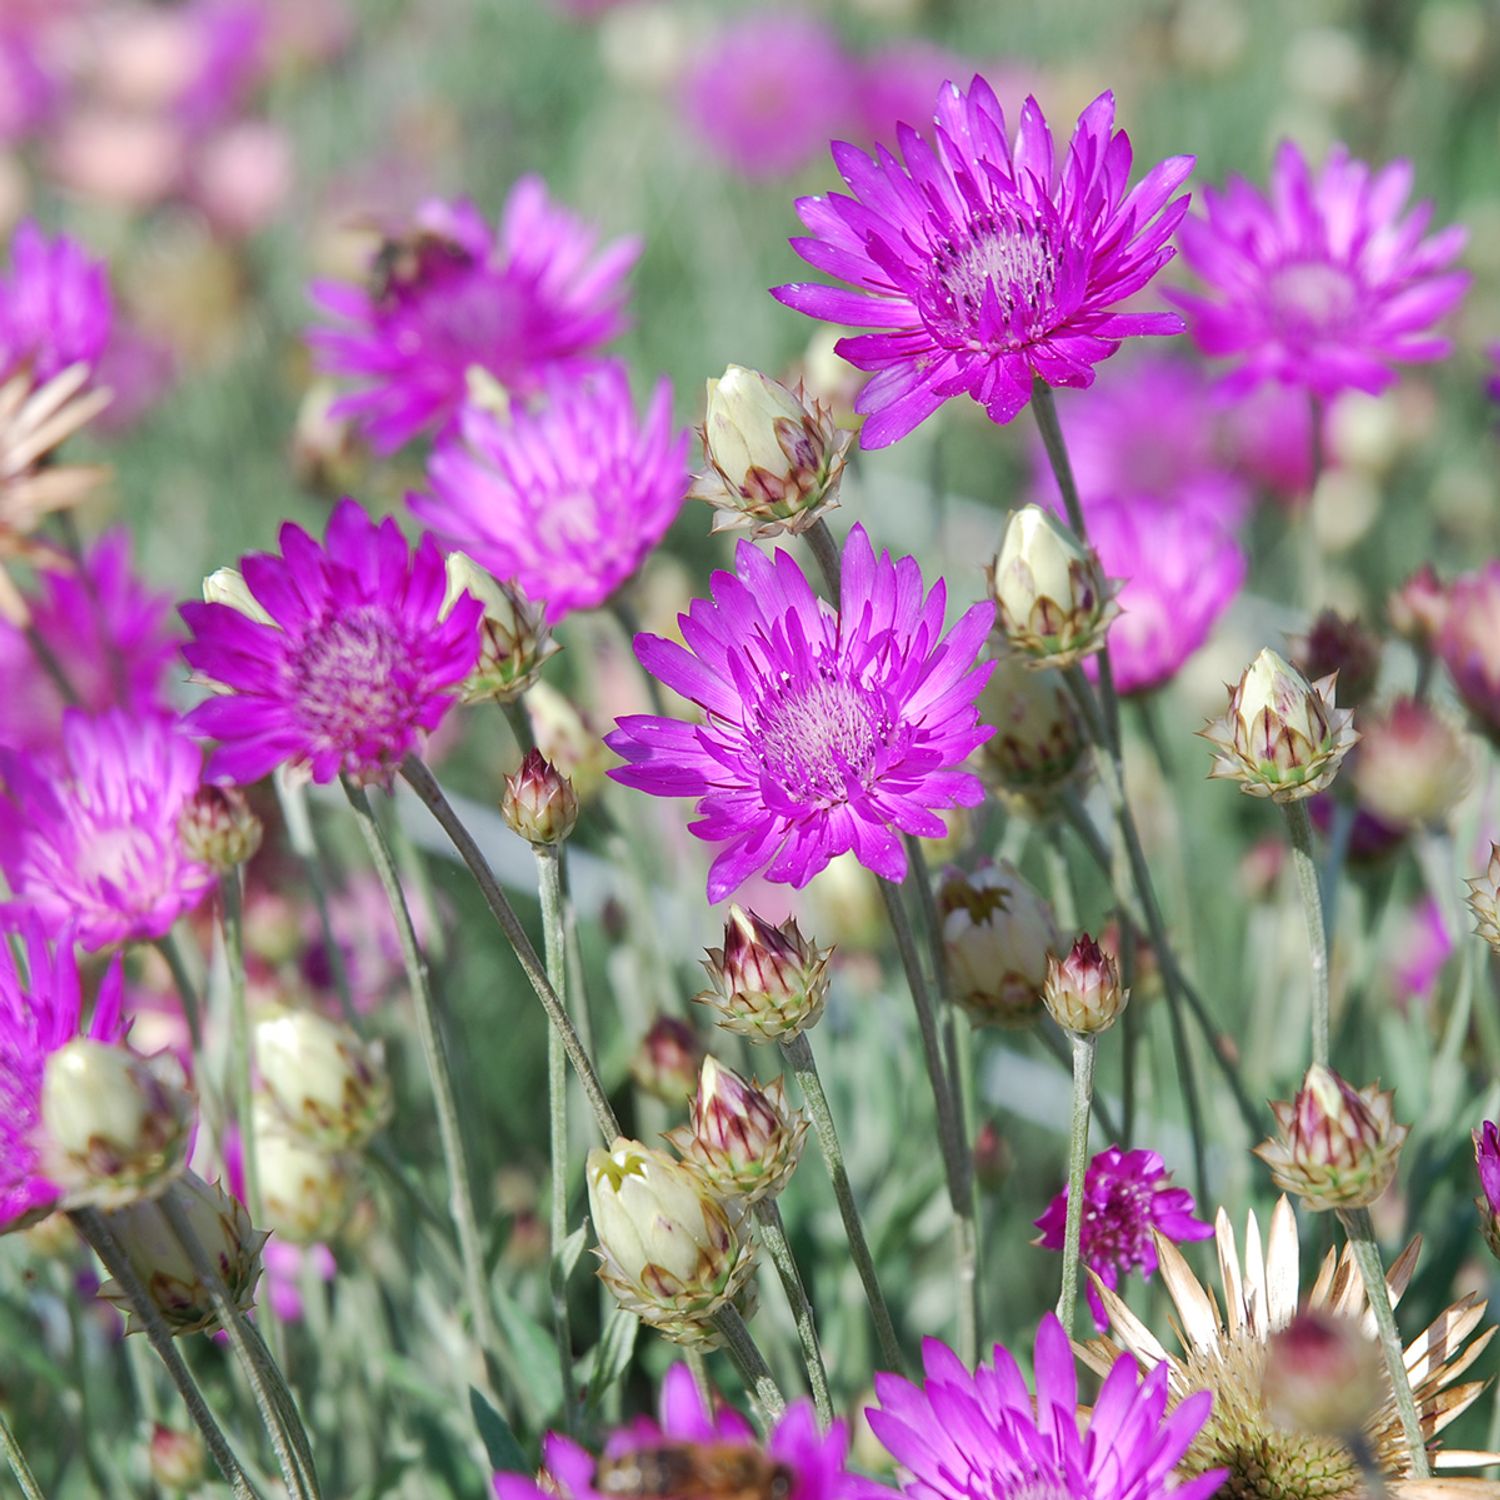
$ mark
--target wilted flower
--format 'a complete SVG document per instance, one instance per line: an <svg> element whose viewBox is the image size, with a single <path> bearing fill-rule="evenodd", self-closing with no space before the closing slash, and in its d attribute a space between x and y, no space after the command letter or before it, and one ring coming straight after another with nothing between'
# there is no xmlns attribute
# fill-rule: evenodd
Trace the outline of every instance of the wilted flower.
<svg viewBox="0 0 1500 1500"><path fill-rule="evenodd" d="M628 762L610 771L611 778L654 795L697 798L700 818L689 831L723 845L710 870L707 895L712 903L729 896L754 873L801 889L837 855L852 850L863 865L891 882L904 879L908 865L900 834L941 838L947 830L936 809L978 805L984 792L977 778L957 768L991 733L978 724L974 703L991 670L974 662L994 616L990 604L973 605L944 637L946 587L940 580L924 598L916 560L875 555L863 527L854 527L843 548L841 608L817 598L793 557L779 549L773 561L745 540L736 549L736 574L714 573L714 602L697 601L678 621L691 648L646 633L636 637L636 653L646 670L705 710L702 724L640 714L624 717L606 743Z"/></svg>
<svg viewBox="0 0 1500 1500"><path fill-rule="evenodd" d="M1263 649L1235 686L1228 687L1229 703L1226 713L1199 733L1217 747L1210 777L1237 779L1245 793L1282 802L1305 798L1329 785L1358 736L1352 725L1352 712L1334 707L1334 680L1328 677L1312 684L1273 650Z"/></svg>
<svg viewBox="0 0 1500 1500"><path fill-rule="evenodd" d="M1407 827L1422 827L1442 822L1466 792L1472 779L1473 763L1462 733L1433 708L1416 698L1399 698L1385 709L1368 711L1361 717L1360 750L1353 763L1352 781L1360 804L1384 822Z"/></svg>
<svg viewBox="0 0 1500 1500"><path fill-rule="evenodd" d="M1474 1200L1483 1237L1492 1254L1500 1259L1500 1131L1493 1122L1485 1121L1481 1128L1472 1133L1477 1173L1482 1191Z"/></svg>
<svg viewBox="0 0 1500 1500"><path fill-rule="evenodd" d="M732 903L726 918L722 948L708 950L704 966L713 987L693 997L697 1002L713 1006L718 1012L718 1024L757 1043L788 1040L815 1025L823 1013L829 988L828 961L833 948L825 949L803 937L793 916L778 927Z"/></svg>
<svg viewBox="0 0 1500 1500"><path fill-rule="evenodd" d="M1375 172L1336 146L1315 178L1298 147L1285 141L1276 154L1269 197L1239 177L1231 177L1225 190L1205 189L1206 217L1185 219L1180 232L1183 257L1209 289L1205 295L1169 290L1168 297L1189 313L1194 338L1207 355L1240 359L1229 388L1242 394L1264 379L1300 387L1326 399L1352 388L1375 393L1394 382L1394 363L1442 359L1452 346L1430 330L1458 302L1470 278L1463 272L1444 270L1462 250L1467 233L1456 226L1423 240L1432 205L1424 203L1400 217L1414 177L1411 162L1401 159Z"/></svg>
<svg viewBox="0 0 1500 1500"><path fill-rule="evenodd" d="M1492 844L1490 857L1485 875L1466 881L1470 892L1467 902L1477 921L1475 932L1487 942L1496 952L1500 954L1500 844Z"/></svg>
<svg viewBox="0 0 1500 1500"><path fill-rule="evenodd" d="M829 405L808 396L801 382L794 391L755 370L730 364L721 378L709 380L705 421L700 433L710 470L695 477L689 497L705 500L715 507L714 532L747 526L758 539L804 531L835 505L852 432L838 430Z"/></svg>
<svg viewBox="0 0 1500 1500"><path fill-rule="evenodd" d="M1052 795L1084 768L1089 743L1076 705L1058 671L1035 670L1028 657L1011 650L999 635L991 645L995 668L977 703L981 721L996 731L980 750L981 773L1001 791L1038 807L1046 807Z"/></svg>
<svg viewBox="0 0 1500 1500"><path fill-rule="evenodd" d="M461 551L450 552L445 561L447 584L443 609L452 609L466 594L482 603L484 612L480 627L481 646L478 665L461 687L460 698L467 704L491 701L502 703L515 702L536 680L543 664L562 647L552 637L541 608L533 604L517 585L492 576Z"/></svg>
<svg viewBox="0 0 1500 1500"><path fill-rule="evenodd" d="M264 831L263 824L242 791L232 786L203 784L179 816L178 829L189 858L220 873L230 871L247 862L259 849Z"/></svg>
<svg viewBox="0 0 1500 1500"><path fill-rule="evenodd" d="M647 1093L669 1104L680 1105L693 1096L706 1053L702 1040L691 1024L677 1017L658 1015L641 1040L631 1061L631 1075L636 1084Z"/></svg>
<svg viewBox="0 0 1500 1500"><path fill-rule="evenodd" d="M1212 1227L1196 1218L1193 1196L1184 1188L1170 1186L1170 1175L1160 1154L1144 1149L1125 1151L1113 1145L1091 1158L1084 1179L1084 1204L1081 1228L1081 1252L1084 1265L1092 1272L1087 1291L1096 1326L1102 1331L1110 1321L1097 1287L1117 1288L1120 1276L1138 1267L1144 1279L1157 1270L1160 1244L1196 1241L1212 1236ZM1050 1250L1063 1250L1069 1192L1065 1185L1034 1225L1043 1232L1034 1243Z"/></svg>
<svg viewBox="0 0 1500 1500"><path fill-rule="evenodd" d="M202 1436L194 1429L170 1428L158 1422L153 1424L148 1453L149 1466L152 1482L169 1491L187 1493L198 1489L206 1477L206 1452Z"/></svg>
<svg viewBox="0 0 1500 1500"><path fill-rule="evenodd" d="M288 1128L332 1151L362 1147L390 1118L394 1102L380 1044L366 1044L346 1026L307 1009L278 1009L256 1021L253 1045L257 1069L266 1093Z"/></svg>
<svg viewBox="0 0 1500 1500"><path fill-rule="evenodd" d="M306 1246L332 1238L343 1227L353 1208L358 1179L355 1163L347 1154L322 1147L288 1130L273 1109L256 1109L255 1151L263 1224L283 1240Z"/></svg>
<svg viewBox="0 0 1500 1500"><path fill-rule="evenodd" d="M1356 617L1348 617L1326 607L1318 613L1306 634L1294 642L1297 665L1310 682L1337 675L1338 702L1345 708L1355 708L1365 703L1375 690L1380 668L1381 644L1378 637Z"/></svg>
<svg viewBox="0 0 1500 1500"><path fill-rule="evenodd" d="M754 1269L754 1246L746 1230L695 1172L658 1151L621 1137L607 1150L595 1147L588 1155L586 1170L591 1220L599 1240L600 1278L624 1307L673 1340L686 1343L711 1342L715 1337L710 1318L742 1292Z"/></svg>
<svg viewBox="0 0 1500 1500"><path fill-rule="evenodd" d="M1480 728L1492 741L1500 740L1500 561L1493 561L1452 581L1447 590L1434 648L1452 678L1459 695Z"/></svg>
<svg viewBox="0 0 1500 1500"><path fill-rule="evenodd" d="M1026 655L1035 666L1063 667L1101 649L1109 624L1120 611L1113 599L1118 587L1105 575L1098 556L1063 524L1038 506L1030 505L1012 514L1000 550L989 571L989 592L997 605L997 622L1011 647Z"/></svg>
<svg viewBox="0 0 1500 1500"><path fill-rule="evenodd" d="M1254 1152L1267 1164L1278 1187L1297 1196L1306 1208L1316 1210L1364 1208L1381 1196L1392 1180L1409 1127L1394 1122L1391 1092L1381 1092L1374 1083L1357 1092L1328 1067L1315 1063L1309 1068L1300 1091L1291 1102L1272 1102L1280 1133L1277 1140L1266 1140Z"/></svg>
<svg viewBox="0 0 1500 1500"><path fill-rule="evenodd" d="M1018 870L1005 860L983 865L970 876L956 871L947 874L936 893L954 998L976 1024L1023 1028L1040 1016L1050 956L1062 946L1051 908L1025 881Z"/></svg>
<svg viewBox="0 0 1500 1500"><path fill-rule="evenodd" d="M857 367L878 372L860 394L855 408L868 417L860 438L865 448L886 446L907 434L948 399L968 392L998 422L1009 422L1028 402L1037 376L1051 385L1089 386L1095 363L1113 354L1127 335L1179 333L1183 323L1172 313L1110 310L1146 285L1174 253L1169 243L1189 200L1167 201L1192 169L1192 157L1171 158L1152 169L1132 191L1125 193L1131 157L1127 136L1113 133L1114 96L1104 93L1083 111L1067 154L1057 154L1037 101L1026 99L1013 145L994 89L978 76L966 94L950 82L939 92L930 143L909 128L896 131L907 166L885 151L874 161L849 145L834 143L833 159L855 196L804 197L796 206L812 237L791 241L803 259L852 283L853 290L799 282L774 289L778 300L815 318L883 331L841 340L838 351Z"/></svg>
<svg viewBox="0 0 1500 1500"><path fill-rule="evenodd" d="M1061 960L1054 954L1048 954L1046 979L1042 994L1047 1011L1061 1028L1077 1035L1092 1035L1110 1028L1127 1006L1130 992L1121 986L1119 971L1113 958L1087 933L1077 938L1067 956Z"/></svg>
<svg viewBox="0 0 1500 1500"><path fill-rule="evenodd" d="M559 773L534 747L528 751L517 772L505 777L505 793L501 802L501 814L513 831L533 845L550 846L564 843L576 824L579 810L577 796L569 779Z"/></svg>
<svg viewBox="0 0 1500 1500"><path fill-rule="evenodd" d="M1387 1377L1379 1345L1353 1318L1303 1310L1268 1337L1261 1393L1268 1415L1278 1426L1305 1433L1347 1439L1359 1435L1386 1400Z"/></svg>

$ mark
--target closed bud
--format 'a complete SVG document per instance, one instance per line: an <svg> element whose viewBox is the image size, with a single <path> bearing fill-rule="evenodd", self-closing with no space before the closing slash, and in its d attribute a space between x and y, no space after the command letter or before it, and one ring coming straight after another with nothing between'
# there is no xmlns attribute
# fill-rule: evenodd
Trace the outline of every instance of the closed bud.
<svg viewBox="0 0 1500 1500"><path fill-rule="evenodd" d="M658 1015L642 1039L631 1062L631 1074L637 1085L647 1093L667 1103L679 1105L693 1096L705 1054L704 1044L693 1026L678 1017Z"/></svg>
<svg viewBox="0 0 1500 1500"><path fill-rule="evenodd" d="M1424 827L1441 823L1467 791L1474 767L1462 732L1431 707L1415 698L1400 698L1383 711L1367 712L1361 717L1360 750L1353 763L1353 782L1359 804L1385 823L1402 827Z"/></svg>
<svg viewBox="0 0 1500 1500"><path fill-rule="evenodd" d="M258 1102L254 1143L263 1225L281 1239L304 1245L331 1239L343 1228L353 1208L359 1179L355 1161L347 1153L327 1150L284 1128L272 1108Z"/></svg>
<svg viewBox="0 0 1500 1500"><path fill-rule="evenodd" d="M1082 934L1064 959L1049 954L1043 997L1046 1008L1058 1025L1068 1032L1080 1035L1093 1035L1108 1029L1125 1009L1130 993L1122 988L1115 960L1089 934Z"/></svg>
<svg viewBox="0 0 1500 1500"><path fill-rule="evenodd" d="M194 1117L193 1102L169 1058L149 1062L125 1047L78 1037L49 1055L40 1093L46 1172L63 1190L68 1207L90 1205L110 1209L161 1192L184 1168Z"/></svg>
<svg viewBox="0 0 1500 1500"><path fill-rule="evenodd" d="M1381 648L1379 639L1358 619L1344 616L1331 609L1324 609L1315 618L1306 635L1296 643L1298 667L1310 681L1337 675L1338 700L1345 708L1355 708L1366 702L1375 689L1379 672Z"/></svg>
<svg viewBox="0 0 1500 1500"><path fill-rule="evenodd" d="M730 905L722 948L707 950L706 969L713 987L693 998L718 1010L718 1024L757 1043L787 1040L814 1026L822 1015L829 988L828 962L833 949L823 949L803 937L793 917L777 927L737 905Z"/></svg>
<svg viewBox="0 0 1500 1500"><path fill-rule="evenodd" d="M255 1059L265 1092L287 1127L329 1150L355 1149L366 1143L389 1119L394 1103L380 1045L363 1043L350 1029L309 1010L278 1009L258 1020L254 1032Z"/></svg>
<svg viewBox="0 0 1500 1500"><path fill-rule="evenodd" d="M501 812L509 827L529 843L543 846L560 844L568 838L577 822L579 806L571 781L560 773L534 748L529 750L517 772L505 778L505 793L501 802Z"/></svg>
<svg viewBox="0 0 1500 1500"><path fill-rule="evenodd" d="M1393 1122L1392 1095L1371 1084L1358 1092L1330 1069L1316 1062L1310 1067L1295 1099L1270 1105L1279 1125L1279 1139L1262 1143L1254 1152L1269 1166L1277 1187L1298 1197L1311 1211L1364 1208L1380 1197L1393 1179L1408 1127Z"/></svg>
<svg viewBox="0 0 1500 1500"><path fill-rule="evenodd" d="M152 1482L169 1492L186 1493L199 1489L206 1477L206 1453L203 1439L196 1430L171 1428L156 1422L149 1444L149 1466Z"/></svg>
<svg viewBox="0 0 1500 1500"><path fill-rule="evenodd" d="M178 834L189 858L220 873L232 870L249 861L260 847L264 831L262 822L251 808L243 792L236 787L204 784L186 804L179 818Z"/></svg>
<svg viewBox="0 0 1500 1500"><path fill-rule="evenodd" d="M1476 933L1487 942L1496 953L1500 953L1500 844L1492 844L1490 857L1485 875L1467 882L1470 893L1466 901L1476 919Z"/></svg>
<svg viewBox="0 0 1500 1500"><path fill-rule="evenodd" d="M1472 1133L1476 1166L1481 1192L1474 1200L1483 1237L1492 1254L1500 1260L1500 1131L1493 1122L1485 1121L1480 1129Z"/></svg>
<svg viewBox="0 0 1500 1500"><path fill-rule="evenodd" d="M1245 793L1282 802L1305 798L1331 784L1347 752L1359 738L1352 725L1352 712L1335 708L1333 678L1312 683L1270 648L1263 649L1230 692L1227 712L1198 732L1217 748L1210 777L1237 779Z"/></svg>
<svg viewBox="0 0 1500 1500"><path fill-rule="evenodd" d="M1058 672L1032 669L1027 658L1003 645L994 654L998 663L978 702L980 721L996 730L980 751L982 773L999 792L1020 798L1039 810L1085 766L1088 742L1079 713Z"/></svg>
<svg viewBox="0 0 1500 1500"><path fill-rule="evenodd" d="M532 603L515 583L496 579L465 554L457 551L448 554L445 561L447 585L442 614L446 615L465 592L484 606L479 663L460 688L461 699L468 704L490 701L505 703L515 701L535 682L544 663L561 648L552 636L541 607Z"/></svg>
<svg viewBox="0 0 1500 1500"><path fill-rule="evenodd" d="M982 866L971 875L949 871L938 889L938 903L954 998L977 1024L1019 1029L1032 1023L1041 1012L1050 956L1062 946L1050 908L1009 862L1001 861Z"/></svg>
<svg viewBox="0 0 1500 1500"><path fill-rule="evenodd" d="M999 554L990 567L989 588L998 610L998 623L1008 642L1036 667L1064 667L1102 648L1110 621L1120 612L1113 599L1118 587L1106 579L1096 554L1055 517L1039 506L1029 505L1011 515Z"/></svg>
<svg viewBox="0 0 1500 1500"><path fill-rule="evenodd" d="M753 1243L734 1211L709 1189L697 1173L659 1151L620 1137L608 1151L598 1147L588 1153L586 1173L591 1219L599 1242L600 1278L624 1307L677 1342L707 1344L716 1341L711 1316L738 1296L754 1271Z"/></svg>
<svg viewBox="0 0 1500 1500"><path fill-rule="evenodd" d="M835 505L852 433L839 430L829 406L808 397L800 381L795 391L754 370L731 364L721 378L709 381L706 414L701 435L710 470L696 477L689 495L715 506L714 532L748 526L758 538L801 533Z"/></svg>
<svg viewBox="0 0 1500 1500"><path fill-rule="evenodd" d="M1388 597L1386 609L1387 618L1392 628L1399 636L1424 649L1432 647L1441 628L1447 605L1446 591L1430 563L1424 563L1397 589Z"/></svg>
<svg viewBox="0 0 1500 1500"><path fill-rule="evenodd" d="M110 1232L174 1336L217 1328L212 1289L199 1274L190 1251L180 1241L159 1200L142 1200L106 1215ZM216 1184L208 1184L189 1170L167 1189L174 1207L184 1215L194 1237L217 1269L234 1306L244 1314L254 1306L254 1292L262 1270L261 1251L269 1235L254 1228L243 1206ZM128 1314L127 1333L138 1331L129 1296L112 1279L102 1286L99 1294Z"/></svg>
<svg viewBox="0 0 1500 1500"><path fill-rule="evenodd" d="M1267 1341L1261 1391L1268 1415L1278 1427L1311 1435L1347 1439L1359 1436L1386 1401L1386 1374L1380 1347L1356 1319L1311 1309L1298 1312L1289 1323L1271 1333Z"/></svg>
<svg viewBox="0 0 1500 1500"><path fill-rule="evenodd" d="M667 1137L687 1165L700 1172L710 1187L721 1196L743 1198L747 1204L780 1193L799 1160L808 1124L806 1116L787 1107L781 1079L763 1088L756 1082L749 1082L710 1055L703 1060L689 1125L673 1130Z"/></svg>
<svg viewBox="0 0 1500 1500"><path fill-rule="evenodd" d="M274 626L276 622L254 597L240 572L232 567L222 567L203 580L202 593L205 602L225 605L260 623Z"/></svg>

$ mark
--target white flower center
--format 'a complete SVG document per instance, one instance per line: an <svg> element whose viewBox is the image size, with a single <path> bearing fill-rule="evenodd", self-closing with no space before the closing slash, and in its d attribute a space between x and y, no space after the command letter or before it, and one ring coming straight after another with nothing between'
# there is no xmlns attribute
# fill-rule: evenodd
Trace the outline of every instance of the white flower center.
<svg viewBox="0 0 1500 1500"><path fill-rule="evenodd" d="M1349 328L1355 321L1360 304L1357 286L1346 271L1325 261L1308 261L1285 264L1271 275L1267 286L1270 318L1277 330L1288 339L1327 338Z"/></svg>
<svg viewBox="0 0 1500 1500"><path fill-rule="evenodd" d="M1056 285L1058 252L1043 226L1022 220L1012 212L982 213L969 222L965 236L937 240L932 259L932 310L950 334L969 341L980 339L978 331L991 293L1005 328L1010 330L1020 314L1020 336L987 327L981 343L1013 346L1044 325Z"/></svg>
<svg viewBox="0 0 1500 1500"><path fill-rule="evenodd" d="M782 696L767 694L754 715L754 728L759 731L762 760L785 788L804 801L845 801L850 781L863 784L880 747L888 738L890 724L878 697L837 678L829 677L793 687Z"/></svg>

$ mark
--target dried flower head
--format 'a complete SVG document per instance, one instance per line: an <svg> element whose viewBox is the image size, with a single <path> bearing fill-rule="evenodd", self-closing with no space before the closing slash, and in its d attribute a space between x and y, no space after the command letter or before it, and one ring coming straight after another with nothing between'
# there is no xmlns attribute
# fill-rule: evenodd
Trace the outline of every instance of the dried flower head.
<svg viewBox="0 0 1500 1500"><path fill-rule="evenodd" d="M1455 579L1448 587L1433 648L1451 677L1462 702L1474 718L1477 727L1494 743L1500 742L1500 559Z"/></svg>
<svg viewBox="0 0 1500 1500"><path fill-rule="evenodd" d="M1340 706L1353 709L1364 704L1374 692L1380 668L1381 640L1357 617L1344 615L1326 607L1313 620L1307 632L1293 643L1298 668L1310 682L1336 675Z"/></svg>
<svg viewBox="0 0 1500 1500"><path fill-rule="evenodd" d="M631 1061L631 1076L639 1088L666 1103L679 1106L693 1097L706 1051L702 1039L690 1023L680 1018L663 1014L656 1017L641 1040Z"/></svg>
<svg viewBox="0 0 1500 1500"><path fill-rule="evenodd" d="M1082 776L1088 764L1089 743L1079 712L1058 671L1036 670L1027 656L1012 650L998 633L990 644L995 669L977 703L981 721L996 731L980 750L980 772L999 792L1039 811L1047 809L1058 792Z"/></svg>
<svg viewBox="0 0 1500 1500"><path fill-rule="evenodd" d="M708 950L704 966L713 987L693 998L718 1010L718 1024L757 1043L788 1040L815 1025L822 1014L829 988L828 964L833 948L823 948L803 937L794 916L776 926L732 903L725 922L723 947Z"/></svg>
<svg viewBox="0 0 1500 1500"><path fill-rule="evenodd" d="M1431 563L1423 563L1388 597L1386 608L1387 619L1396 634L1420 647L1430 648L1440 632L1447 606L1447 592Z"/></svg>

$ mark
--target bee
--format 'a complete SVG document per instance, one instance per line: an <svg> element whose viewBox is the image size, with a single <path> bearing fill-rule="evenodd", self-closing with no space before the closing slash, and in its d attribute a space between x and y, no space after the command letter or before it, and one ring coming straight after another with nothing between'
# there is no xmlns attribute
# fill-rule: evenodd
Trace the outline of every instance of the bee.
<svg viewBox="0 0 1500 1500"><path fill-rule="evenodd" d="M663 1442L599 1461L593 1486L600 1495L627 1500L790 1500L794 1480L790 1469L753 1446L731 1443Z"/></svg>
<svg viewBox="0 0 1500 1500"><path fill-rule="evenodd" d="M409 233L385 237L373 259L369 281L372 298L381 305L390 302L402 291L443 266L462 267L473 262L469 252L448 237L432 230L418 229Z"/></svg>

